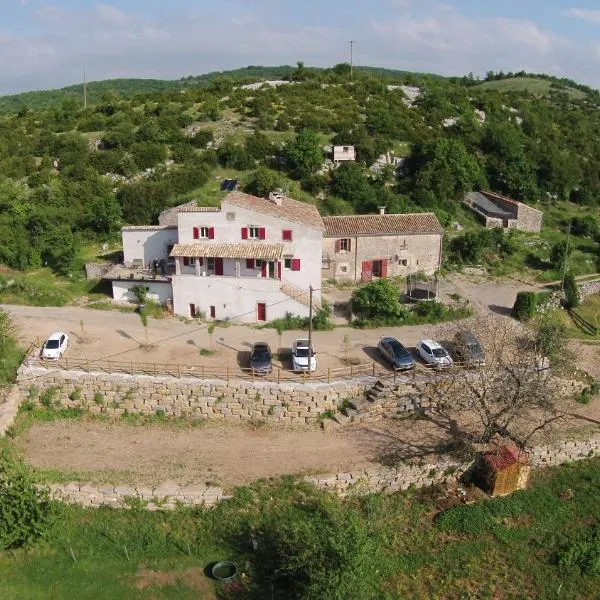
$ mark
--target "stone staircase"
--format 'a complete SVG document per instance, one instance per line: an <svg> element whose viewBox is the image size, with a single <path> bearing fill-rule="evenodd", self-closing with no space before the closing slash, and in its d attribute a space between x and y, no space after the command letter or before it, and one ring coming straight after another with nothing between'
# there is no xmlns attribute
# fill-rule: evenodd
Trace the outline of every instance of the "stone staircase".
<svg viewBox="0 0 600 600"><path fill-rule="evenodd" d="M310 305L310 293L308 290L304 290L286 281L281 281L279 290L292 299L307 307ZM321 307L321 301L313 298L313 311L318 311Z"/></svg>
<svg viewBox="0 0 600 600"><path fill-rule="evenodd" d="M431 403L419 394L421 384L411 384L395 383L391 380L384 380L380 379L369 389L365 393L363 397L350 400L349 405L345 410L345 414L339 412L335 417L338 423L342 425L352 422L376 421L386 418L392 418L404 415L408 413L421 411L425 412L432 408Z"/></svg>

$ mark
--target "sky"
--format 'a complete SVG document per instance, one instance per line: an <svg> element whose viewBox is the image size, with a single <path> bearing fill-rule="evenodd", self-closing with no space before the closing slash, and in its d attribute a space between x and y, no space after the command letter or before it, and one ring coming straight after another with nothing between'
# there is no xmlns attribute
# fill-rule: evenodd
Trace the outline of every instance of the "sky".
<svg viewBox="0 0 600 600"><path fill-rule="evenodd" d="M354 64L456 75L471 73L482 76L490 70L545 72L600 88L600 0L449 0L445 2L426 0L243 0L133 0L110 3L86 0L0 0L0 94L60 87L82 81L84 68L89 80L128 77L177 79L185 76L252 65L274 65L304 63L311 66L329 66L349 60L349 40L354 40Z"/></svg>

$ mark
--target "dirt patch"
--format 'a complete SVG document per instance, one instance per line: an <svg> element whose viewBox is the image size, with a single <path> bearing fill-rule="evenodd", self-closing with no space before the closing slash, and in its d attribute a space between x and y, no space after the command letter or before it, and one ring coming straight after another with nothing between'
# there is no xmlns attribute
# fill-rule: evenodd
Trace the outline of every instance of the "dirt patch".
<svg viewBox="0 0 600 600"><path fill-rule="evenodd" d="M162 587L180 585L202 592L202 598L215 598L214 593L210 584L201 568L190 568L183 571L155 571L140 567L135 575L135 587L139 589L145 589L155 587Z"/></svg>

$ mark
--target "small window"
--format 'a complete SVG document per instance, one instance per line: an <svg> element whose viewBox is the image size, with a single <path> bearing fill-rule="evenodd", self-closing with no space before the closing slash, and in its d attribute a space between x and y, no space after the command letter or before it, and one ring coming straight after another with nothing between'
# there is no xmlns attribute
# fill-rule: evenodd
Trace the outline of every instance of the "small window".
<svg viewBox="0 0 600 600"><path fill-rule="evenodd" d="M248 239L256 239L256 240L260 239L260 228L258 227L250 226L247 228L248 234Z"/></svg>
<svg viewBox="0 0 600 600"><path fill-rule="evenodd" d="M235 212L227 212L226 215L226 220L231 222L235 220Z"/></svg>
<svg viewBox="0 0 600 600"><path fill-rule="evenodd" d="M191 266L195 266L196 264L196 257L190 257L189 260L189 265Z"/></svg>
<svg viewBox="0 0 600 600"><path fill-rule="evenodd" d="M209 257L208 259L207 257L207 270L210 271L214 271L215 269L215 260L213 257Z"/></svg>
<svg viewBox="0 0 600 600"><path fill-rule="evenodd" d="M339 269L340 273L346 273L348 272L348 268L347 265L341 265Z"/></svg>
<svg viewBox="0 0 600 600"><path fill-rule="evenodd" d="M285 241L292 241L292 230L282 230L282 240Z"/></svg>
<svg viewBox="0 0 600 600"><path fill-rule="evenodd" d="M348 152L349 151L349 147L348 146L344 146L343 149L344 152Z"/></svg>
<svg viewBox="0 0 600 600"><path fill-rule="evenodd" d="M350 252L351 248L351 239L349 238L343 238L339 240L339 252Z"/></svg>
<svg viewBox="0 0 600 600"><path fill-rule="evenodd" d="M286 257L288 258L284 258L284 269L291 269L292 267L292 258L290 257Z"/></svg>
<svg viewBox="0 0 600 600"><path fill-rule="evenodd" d="M258 260L255 260L255 267L257 268L261 268L263 265L265 261L260 259L256 259Z"/></svg>
<svg viewBox="0 0 600 600"><path fill-rule="evenodd" d="M399 265L402 266L408 266L408 260L406 259L399 259L398 262Z"/></svg>
<svg viewBox="0 0 600 600"><path fill-rule="evenodd" d="M208 227L203 226L199 228L199 237L202 239L208 239L209 237L209 227Z"/></svg>

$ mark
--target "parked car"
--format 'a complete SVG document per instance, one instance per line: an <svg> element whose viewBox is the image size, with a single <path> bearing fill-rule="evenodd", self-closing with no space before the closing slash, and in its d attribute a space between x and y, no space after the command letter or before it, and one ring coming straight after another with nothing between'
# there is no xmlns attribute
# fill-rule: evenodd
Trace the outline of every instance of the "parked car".
<svg viewBox="0 0 600 600"><path fill-rule="evenodd" d="M256 374L265 375L272 372L272 355L271 350L268 344L264 342L253 343L250 358L250 367Z"/></svg>
<svg viewBox="0 0 600 600"><path fill-rule="evenodd" d="M428 339L420 340L416 345L416 349L419 355L425 362L438 368L445 367L449 367L453 365L453 360L445 349L436 341Z"/></svg>
<svg viewBox="0 0 600 600"><path fill-rule="evenodd" d="M460 331L455 335L453 348L458 360L468 366L485 366L485 354L481 345L474 335L469 331Z"/></svg>
<svg viewBox="0 0 600 600"><path fill-rule="evenodd" d="M317 366L316 358L314 348L310 348L310 365L309 362L309 340L304 338L300 339L296 339L293 344L292 349L292 367L293 371L315 371Z"/></svg>
<svg viewBox="0 0 600 600"><path fill-rule="evenodd" d="M67 348L69 337L63 332L57 332L52 333L44 343L41 350L41 357L44 359L54 360L62 358L63 355Z"/></svg>
<svg viewBox="0 0 600 600"><path fill-rule="evenodd" d="M377 346L379 352L391 365L394 370L407 370L415 367L415 361L411 353L396 339L392 337L382 337Z"/></svg>

